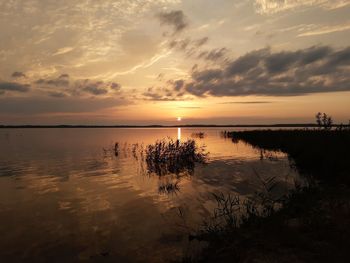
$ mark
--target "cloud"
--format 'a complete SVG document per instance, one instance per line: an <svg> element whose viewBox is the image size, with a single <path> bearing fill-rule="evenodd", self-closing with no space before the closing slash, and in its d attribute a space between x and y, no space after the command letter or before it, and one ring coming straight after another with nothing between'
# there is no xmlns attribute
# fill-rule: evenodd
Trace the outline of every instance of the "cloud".
<svg viewBox="0 0 350 263"><path fill-rule="evenodd" d="M118 91L121 89L121 85L115 82L93 81L95 80L84 79L86 80L78 80L75 82L75 86L77 90L77 91L81 91L97 96L102 95L106 95L110 90L114 91Z"/></svg>
<svg viewBox="0 0 350 263"><path fill-rule="evenodd" d="M226 48L219 48L217 49L213 49L209 51L205 51L201 52L198 56L199 59L204 58L202 59L209 60L215 62L220 60L225 59L225 57L228 51Z"/></svg>
<svg viewBox="0 0 350 263"><path fill-rule="evenodd" d="M60 55L68 53L74 50L74 48L72 47L62 47L64 48L59 48L57 51L52 54L52 56Z"/></svg>
<svg viewBox="0 0 350 263"><path fill-rule="evenodd" d="M121 85L119 83L113 82L110 84L111 89L116 90L120 90L121 89Z"/></svg>
<svg viewBox="0 0 350 263"><path fill-rule="evenodd" d="M257 12L261 14L272 14L292 9L301 8L299 7L318 6L327 9L333 9L343 7L349 5L350 3L348 0L334 0L330 1L324 0L255 0L255 7Z"/></svg>
<svg viewBox="0 0 350 263"><path fill-rule="evenodd" d="M28 84L24 84L13 82L0 82L0 92L2 92L2 95L5 91L12 92L23 92L21 93L27 92L29 91L30 85Z"/></svg>
<svg viewBox="0 0 350 263"><path fill-rule="evenodd" d="M65 97L69 95L72 96L77 96L85 94L89 94L95 96L106 95L110 92L119 92L121 88L121 84L114 82L107 82L99 80L82 79L72 80L69 75L65 73L60 75L57 77L44 79L42 78L35 81L34 84L38 86L44 88L48 89L56 88L60 90L49 90L48 94L52 97L59 98Z"/></svg>
<svg viewBox="0 0 350 263"><path fill-rule="evenodd" d="M186 109L200 109L203 107L195 106L181 106L177 108Z"/></svg>
<svg viewBox="0 0 350 263"><path fill-rule="evenodd" d="M23 78L21 77L25 78L27 76L22 72L21 72L15 71L17 72L13 72L11 76L14 78Z"/></svg>
<svg viewBox="0 0 350 263"><path fill-rule="evenodd" d="M210 40L206 37L195 39L188 38L176 39L171 40L168 44L169 48L178 51L185 53L187 59L191 57L197 59L201 59L207 62L211 62L218 63L226 61L226 57L229 51L228 49L224 47L222 48L206 49L202 47Z"/></svg>
<svg viewBox="0 0 350 263"><path fill-rule="evenodd" d="M158 88L152 87L149 88L142 94L145 98L145 100L160 101L173 101L184 100L185 98L183 97L184 93L182 92L178 92L176 89L178 84L175 80L171 85L171 88L166 88L156 87Z"/></svg>
<svg viewBox="0 0 350 263"><path fill-rule="evenodd" d="M48 92L49 96L56 98L64 98L68 96L66 94L62 92L58 92L52 91L53 92Z"/></svg>
<svg viewBox="0 0 350 263"><path fill-rule="evenodd" d="M329 26L324 26L317 28L318 29L308 31L298 34L298 37L303 37L319 35L328 34L336 32L338 32L350 30L350 23L346 23L348 24L344 24Z"/></svg>
<svg viewBox="0 0 350 263"><path fill-rule="evenodd" d="M70 98L58 99L47 97L10 97L6 98L0 98L0 112L3 114L12 114L31 115L36 114L59 113L76 113L95 112L99 110L125 105L129 102L121 99L109 98L102 99L86 98Z"/></svg>
<svg viewBox="0 0 350 263"><path fill-rule="evenodd" d="M167 25L173 27L174 33L177 33L183 30L188 26L187 19L184 14L182 10L173 10L175 11L163 12L157 14L157 18L160 20L160 24L163 25Z"/></svg>
<svg viewBox="0 0 350 263"><path fill-rule="evenodd" d="M226 65L216 68L199 70L196 67L189 78L180 90L172 86L172 90L178 92L185 92L195 96L234 96L255 95L278 96L294 96L312 93L343 91L350 91L350 77L349 73L350 65L350 47L339 50L334 50L330 47L326 46L315 46L295 51L286 51L274 53L268 48L252 51L236 59L229 61Z"/></svg>
<svg viewBox="0 0 350 263"><path fill-rule="evenodd" d="M98 85L89 85L82 89L84 90L84 91L93 95L103 95L108 93L107 89L99 87Z"/></svg>
<svg viewBox="0 0 350 263"><path fill-rule="evenodd" d="M42 85L54 86L59 87L68 87L70 83L69 76L68 74L61 74L60 76L56 78L46 79L42 79L42 78L35 81L35 84Z"/></svg>
<svg viewBox="0 0 350 263"><path fill-rule="evenodd" d="M274 103L271 101L231 101L229 102L223 102L219 104L265 104Z"/></svg>

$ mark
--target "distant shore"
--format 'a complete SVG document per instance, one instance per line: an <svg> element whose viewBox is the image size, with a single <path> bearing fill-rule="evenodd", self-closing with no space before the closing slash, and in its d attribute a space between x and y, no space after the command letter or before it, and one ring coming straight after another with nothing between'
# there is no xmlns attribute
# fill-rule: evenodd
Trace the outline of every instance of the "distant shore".
<svg viewBox="0 0 350 263"><path fill-rule="evenodd" d="M212 125L208 124L208 125L203 124L175 125L0 125L0 129L3 128L205 128L216 127L221 128L219 127L242 128L255 128L253 127L260 128L300 128L317 127L317 124L307 123L305 124L263 124L265 125L258 124L236 125L216 125L212 124ZM334 127L338 127L340 125L335 124Z"/></svg>

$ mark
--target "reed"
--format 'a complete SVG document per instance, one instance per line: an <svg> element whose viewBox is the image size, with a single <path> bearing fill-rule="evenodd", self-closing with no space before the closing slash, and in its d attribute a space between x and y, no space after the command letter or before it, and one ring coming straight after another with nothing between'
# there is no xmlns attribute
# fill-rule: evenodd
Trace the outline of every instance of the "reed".
<svg viewBox="0 0 350 263"><path fill-rule="evenodd" d="M205 146L198 147L195 140L189 139L187 141L181 142L178 140L167 139L169 140L161 140L157 141L153 144L147 145L145 152L145 159L147 166L149 172L154 173L161 176L170 173L178 174L184 172L192 172L194 168L196 163L206 163L208 155L205 151Z"/></svg>

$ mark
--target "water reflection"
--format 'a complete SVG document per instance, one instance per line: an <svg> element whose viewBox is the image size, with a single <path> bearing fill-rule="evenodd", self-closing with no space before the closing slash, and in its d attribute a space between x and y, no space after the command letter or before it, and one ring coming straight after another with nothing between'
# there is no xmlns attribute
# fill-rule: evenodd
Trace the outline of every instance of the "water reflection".
<svg viewBox="0 0 350 263"><path fill-rule="evenodd" d="M253 171L258 171L262 179L277 175L280 190L285 190L293 186L294 180L298 175L289 166L289 162L284 154L264 155L250 146L239 142L235 144L220 137L220 129L202 129L172 128L170 129L52 129L0 130L0 236L0 257L5 262L26 260L37 261L54 258L57 262L90 259L102 260L106 259L123 262L168 262L169 254L173 258L180 257L187 244L187 235L174 227L177 219L177 212L179 207L186 211L185 216L188 224L194 226L202 222L203 216L209 213L213 205L209 198L211 192L231 192L244 196L256 191L259 183ZM200 131L206 134L195 139L199 145L205 144L210 155L208 165L199 164L192 168L192 173L175 173L159 176L146 172L141 158L134 158L133 151L136 144L141 148L153 143L157 140L169 137L183 141ZM118 141L118 157L113 152ZM105 153L103 149L113 149L112 154ZM130 154L125 150L128 146L131 150Z"/></svg>

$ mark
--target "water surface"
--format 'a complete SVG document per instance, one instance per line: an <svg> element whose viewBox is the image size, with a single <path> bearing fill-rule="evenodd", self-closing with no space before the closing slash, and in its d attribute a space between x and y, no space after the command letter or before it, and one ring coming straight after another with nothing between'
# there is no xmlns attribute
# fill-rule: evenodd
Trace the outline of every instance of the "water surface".
<svg viewBox="0 0 350 263"><path fill-rule="evenodd" d="M188 240L186 227L197 228L204 218L210 215L214 206L211 196L213 192L233 193L243 197L252 194L261 187L261 179L276 176L280 190L285 191L293 186L294 181L298 176L291 167L286 156L281 153L268 153L262 156L260 151L242 142L236 143L222 137L219 133L225 128L188 128L102 129L52 129L0 129L0 262L32 261L37 262L70 262L74 261L123 262L170 262L195 249ZM205 145L209 155L209 164L198 164L192 173L178 175L170 174L161 177L147 172L147 168L127 150L133 142L146 145L163 138L181 139L192 138L192 134L200 131L205 133L205 138L195 138L199 145ZM105 150L111 149L116 141L120 146L120 155L116 157ZM176 191L165 190L168 184L176 184ZM179 217L179 207L185 216Z"/></svg>

